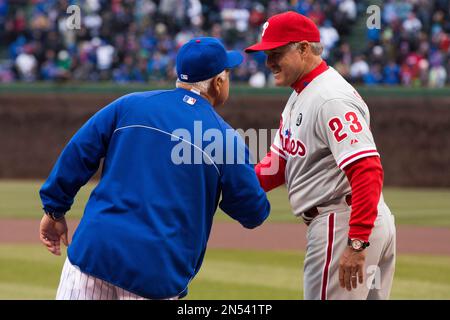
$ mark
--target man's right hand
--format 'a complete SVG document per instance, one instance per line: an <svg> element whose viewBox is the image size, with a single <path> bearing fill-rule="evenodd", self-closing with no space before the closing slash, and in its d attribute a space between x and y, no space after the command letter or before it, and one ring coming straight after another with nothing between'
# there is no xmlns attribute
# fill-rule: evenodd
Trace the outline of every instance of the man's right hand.
<svg viewBox="0 0 450 320"><path fill-rule="evenodd" d="M40 240L47 248L52 254L57 255L61 255L60 245L60 241L62 241L66 247L69 245L68 238L68 230L66 221L65 216L56 221L52 219L45 214L41 220L40 227Z"/></svg>

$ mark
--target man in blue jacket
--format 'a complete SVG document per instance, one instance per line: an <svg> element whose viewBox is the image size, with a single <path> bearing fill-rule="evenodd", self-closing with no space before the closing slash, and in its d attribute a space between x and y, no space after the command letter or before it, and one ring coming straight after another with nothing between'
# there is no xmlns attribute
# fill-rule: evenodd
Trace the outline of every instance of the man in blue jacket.
<svg viewBox="0 0 450 320"><path fill-rule="evenodd" d="M217 206L248 229L261 224L269 215L270 205L249 161L249 152L240 136L214 111L214 107L225 104L229 93L229 69L238 66L243 60L242 55L235 51L226 51L222 44L214 38L200 37L190 41L181 48L177 57L177 89L128 94L116 100L98 112L77 132L64 149L40 193L45 213L40 224L40 239L52 254L60 255L60 241L68 245L67 227L64 215L69 210L78 191L97 172L100 161L104 158L102 177L90 197L79 225L68 248L68 256L63 269L56 299L163 299L180 298L186 295L189 283L200 269ZM213 148L197 136L199 127L204 131L219 132L225 139L215 139L223 141L220 148Z"/></svg>

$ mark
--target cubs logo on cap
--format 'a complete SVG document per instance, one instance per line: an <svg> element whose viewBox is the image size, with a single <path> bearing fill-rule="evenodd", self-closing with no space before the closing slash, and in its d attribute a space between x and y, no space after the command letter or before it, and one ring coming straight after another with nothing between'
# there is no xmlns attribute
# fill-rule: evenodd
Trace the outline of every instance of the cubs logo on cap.
<svg viewBox="0 0 450 320"><path fill-rule="evenodd" d="M317 27L313 21L307 17L298 13L290 11L272 16L263 26L263 28L260 42L245 49L245 52L249 53L257 51L271 50L288 44L292 42L308 41L311 42L320 42L320 33Z"/></svg>

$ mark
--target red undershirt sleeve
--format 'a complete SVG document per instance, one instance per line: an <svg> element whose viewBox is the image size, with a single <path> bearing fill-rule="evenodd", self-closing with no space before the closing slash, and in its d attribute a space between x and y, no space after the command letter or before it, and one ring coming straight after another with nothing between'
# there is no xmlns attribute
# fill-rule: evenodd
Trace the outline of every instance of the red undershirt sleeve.
<svg viewBox="0 0 450 320"><path fill-rule="evenodd" d="M368 241L378 213L377 208L381 194L383 182L383 170L381 164L380 158L376 156L371 156L360 159L350 164L343 169L350 183L352 192L352 209L349 224L350 228L349 233L349 238L356 238L364 241Z"/></svg>
<svg viewBox="0 0 450 320"><path fill-rule="evenodd" d="M285 174L286 160L275 153L269 151L265 157L255 166L255 172L262 188L267 192L285 183Z"/></svg>

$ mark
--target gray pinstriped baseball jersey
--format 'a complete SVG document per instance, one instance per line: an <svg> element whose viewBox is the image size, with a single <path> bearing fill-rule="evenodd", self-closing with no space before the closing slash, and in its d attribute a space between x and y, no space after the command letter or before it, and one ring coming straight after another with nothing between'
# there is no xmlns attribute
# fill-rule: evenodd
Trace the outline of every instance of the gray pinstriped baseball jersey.
<svg viewBox="0 0 450 320"><path fill-rule="evenodd" d="M374 155L379 156L370 128L370 117L368 107L354 88L331 67L319 75L302 91L298 94L294 91L291 95L282 114L281 124L270 150L287 160L285 175L291 205L294 215L299 215L311 208L351 193L350 185L342 169L354 161L361 158Z"/></svg>

